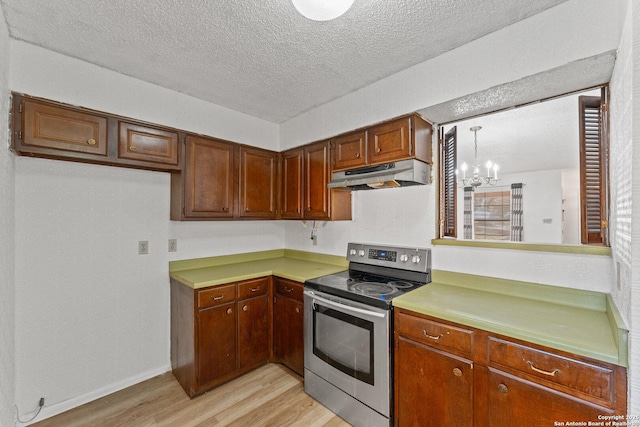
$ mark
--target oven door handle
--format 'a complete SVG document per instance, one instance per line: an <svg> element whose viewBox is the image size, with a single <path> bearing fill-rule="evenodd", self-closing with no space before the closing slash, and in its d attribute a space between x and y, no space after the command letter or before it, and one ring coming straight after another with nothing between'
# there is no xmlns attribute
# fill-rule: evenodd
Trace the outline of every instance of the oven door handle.
<svg viewBox="0 0 640 427"><path fill-rule="evenodd" d="M380 318L386 317L387 313L381 313L367 310L343 304L326 299L319 296L312 292L304 291L304 293L312 297L314 305L316 300L322 303L344 311L348 311Z"/></svg>

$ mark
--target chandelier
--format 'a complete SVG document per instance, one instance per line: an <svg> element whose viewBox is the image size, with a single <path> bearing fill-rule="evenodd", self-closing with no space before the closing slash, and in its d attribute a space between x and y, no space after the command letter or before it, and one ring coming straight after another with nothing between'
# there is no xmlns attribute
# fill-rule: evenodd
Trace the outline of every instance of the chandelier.
<svg viewBox="0 0 640 427"><path fill-rule="evenodd" d="M487 172L486 176L480 176L480 166L478 162L477 133L481 128L481 126L475 126L470 128L470 131L474 132L474 158L473 173L470 178L466 178L466 172L468 168L467 164L463 162L460 168L462 172L462 186L470 186L475 188L484 184L491 185L496 185L498 178L497 172L500 167L489 159L485 164ZM458 175L458 170L456 170L456 174Z"/></svg>
<svg viewBox="0 0 640 427"><path fill-rule="evenodd" d="M309 19L317 21L326 21L334 19L342 15L350 8L353 3L353 0L292 0L292 2L298 11L304 16Z"/></svg>

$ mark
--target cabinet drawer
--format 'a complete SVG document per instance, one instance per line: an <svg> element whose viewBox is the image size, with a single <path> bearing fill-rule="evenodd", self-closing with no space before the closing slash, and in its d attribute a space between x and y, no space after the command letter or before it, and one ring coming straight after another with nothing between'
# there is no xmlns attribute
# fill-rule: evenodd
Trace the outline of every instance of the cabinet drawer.
<svg viewBox="0 0 640 427"><path fill-rule="evenodd" d="M277 278L275 280L275 292L284 296L285 296L301 302L303 301L303 285L300 283L285 279Z"/></svg>
<svg viewBox="0 0 640 427"><path fill-rule="evenodd" d="M241 282L238 285L238 299L244 299L267 294L268 290L268 286L269 282L267 276L262 278L254 279Z"/></svg>
<svg viewBox="0 0 640 427"><path fill-rule="evenodd" d="M509 368L536 378L554 383L578 392L587 396L591 396L604 403L609 404L614 401L615 385L615 371L607 366L601 366L547 352L542 350L518 344L490 336L488 344L489 365L502 368Z"/></svg>
<svg viewBox="0 0 640 427"><path fill-rule="evenodd" d="M119 123L119 132L118 155L120 159L124 159L172 165L178 165L178 133L121 121Z"/></svg>
<svg viewBox="0 0 640 427"><path fill-rule="evenodd" d="M198 291L198 308L203 308L223 304L236 300L236 284L223 285L205 289Z"/></svg>
<svg viewBox="0 0 640 427"><path fill-rule="evenodd" d="M399 334L413 339L424 344L435 346L464 353L466 355L471 355L473 344L473 331L460 328L435 321L403 313L399 313L396 318L395 331Z"/></svg>
<svg viewBox="0 0 640 427"><path fill-rule="evenodd" d="M26 100L23 102L24 112L24 128L22 145L26 147L35 147L103 156L107 157L107 118L62 107L48 105Z"/></svg>

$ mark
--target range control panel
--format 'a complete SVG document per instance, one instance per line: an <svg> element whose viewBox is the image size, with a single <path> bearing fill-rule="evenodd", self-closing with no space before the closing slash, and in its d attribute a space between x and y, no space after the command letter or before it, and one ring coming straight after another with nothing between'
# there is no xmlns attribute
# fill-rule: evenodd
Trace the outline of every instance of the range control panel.
<svg viewBox="0 0 640 427"><path fill-rule="evenodd" d="M351 262L355 262L364 264L375 265L420 272L428 272L431 268L431 250L424 248L404 247L357 243L348 243L347 260Z"/></svg>

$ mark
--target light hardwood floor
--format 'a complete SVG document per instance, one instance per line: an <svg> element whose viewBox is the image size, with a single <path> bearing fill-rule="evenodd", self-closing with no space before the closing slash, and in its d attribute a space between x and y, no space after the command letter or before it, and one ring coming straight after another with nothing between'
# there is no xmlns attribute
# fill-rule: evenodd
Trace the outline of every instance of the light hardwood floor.
<svg viewBox="0 0 640 427"><path fill-rule="evenodd" d="M313 426L338 427L350 425L304 393L302 379L280 364L268 364L196 398L190 400L171 373L161 375L66 412L33 425L38 427L133 426L137 427L158 426L202 426Z"/></svg>

